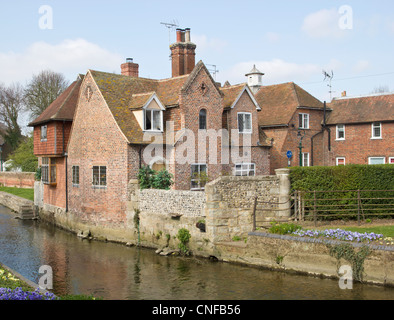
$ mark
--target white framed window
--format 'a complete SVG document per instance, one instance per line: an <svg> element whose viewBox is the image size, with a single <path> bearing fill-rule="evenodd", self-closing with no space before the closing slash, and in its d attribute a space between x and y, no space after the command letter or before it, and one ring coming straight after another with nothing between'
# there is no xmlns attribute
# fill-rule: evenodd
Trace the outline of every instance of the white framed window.
<svg viewBox="0 0 394 320"><path fill-rule="evenodd" d="M44 157L42 158L41 173L42 182L45 184L56 184L56 158L52 158Z"/></svg>
<svg viewBox="0 0 394 320"><path fill-rule="evenodd" d="M247 112L239 112L238 115L238 127L239 133L252 133L252 114Z"/></svg>
<svg viewBox="0 0 394 320"><path fill-rule="evenodd" d="M302 166L305 167L309 167L310 164L309 159L309 153L302 153Z"/></svg>
<svg viewBox="0 0 394 320"><path fill-rule="evenodd" d="M205 164L192 164L191 167L191 190L204 190L205 186L208 180L207 169L207 165Z"/></svg>
<svg viewBox="0 0 394 320"><path fill-rule="evenodd" d="M368 160L368 164L370 165L385 164L385 157L369 157Z"/></svg>
<svg viewBox="0 0 394 320"><path fill-rule="evenodd" d="M345 157L337 157L336 160L336 164L337 166L346 165L346 161Z"/></svg>
<svg viewBox="0 0 394 320"><path fill-rule="evenodd" d="M336 140L345 140L345 125L341 124L340 124L336 126Z"/></svg>
<svg viewBox="0 0 394 320"><path fill-rule="evenodd" d="M92 171L92 186L96 188L103 188L107 186L107 171L106 166L93 166Z"/></svg>
<svg viewBox="0 0 394 320"><path fill-rule="evenodd" d="M234 173L235 176L255 176L255 164L253 163L242 163L240 164L235 164Z"/></svg>
<svg viewBox="0 0 394 320"><path fill-rule="evenodd" d="M47 125L43 125L42 124L40 133L41 141L47 141Z"/></svg>
<svg viewBox="0 0 394 320"><path fill-rule="evenodd" d="M378 122L380 123L372 123L372 139L382 139L382 123Z"/></svg>
<svg viewBox="0 0 394 320"><path fill-rule="evenodd" d="M394 164L394 157L389 157L389 164Z"/></svg>
<svg viewBox="0 0 394 320"><path fill-rule="evenodd" d="M72 182L73 186L77 187L78 185L79 187L79 166L72 166Z"/></svg>
<svg viewBox="0 0 394 320"><path fill-rule="evenodd" d="M299 113L299 128L302 129L309 129L309 114L303 113Z"/></svg>
<svg viewBox="0 0 394 320"><path fill-rule="evenodd" d="M162 132L163 130L163 112L162 110L152 109L144 109L144 129L145 131L149 131Z"/></svg>

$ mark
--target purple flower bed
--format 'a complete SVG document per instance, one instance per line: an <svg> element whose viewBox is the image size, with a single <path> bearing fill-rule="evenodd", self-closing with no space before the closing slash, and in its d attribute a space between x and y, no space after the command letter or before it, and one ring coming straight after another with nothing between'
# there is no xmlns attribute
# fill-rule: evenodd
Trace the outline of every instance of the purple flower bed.
<svg viewBox="0 0 394 320"><path fill-rule="evenodd" d="M46 294L40 293L39 288L34 291L23 291L21 287L19 287L14 289L6 288L0 288L0 300L55 300L58 298L52 293L47 292Z"/></svg>
<svg viewBox="0 0 394 320"><path fill-rule="evenodd" d="M323 231L313 230L297 230L291 234L296 235L303 237L311 237L315 238L320 237L331 239L346 241L364 242L368 242L379 240L383 238L383 234L367 233L368 232L363 233L347 231L340 229L328 229Z"/></svg>

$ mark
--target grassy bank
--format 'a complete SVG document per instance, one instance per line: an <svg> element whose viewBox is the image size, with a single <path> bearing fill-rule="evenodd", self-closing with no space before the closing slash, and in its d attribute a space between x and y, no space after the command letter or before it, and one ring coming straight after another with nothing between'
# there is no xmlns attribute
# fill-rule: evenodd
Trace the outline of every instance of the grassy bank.
<svg viewBox="0 0 394 320"><path fill-rule="evenodd" d="M56 296L52 294L46 294L39 293L33 288L20 279L18 278L0 264L0 300L40 300L102 300L96 298L92 296L82 295L72 295Z"/></svg>
<svg viewBox="0 0 394 320"><path fill-rule="evenodd" d="M34 189L30 188L25 188L9 187L5 187L1 186L0 189L0 191L12 194L29 200L34 201Z"/></svg>

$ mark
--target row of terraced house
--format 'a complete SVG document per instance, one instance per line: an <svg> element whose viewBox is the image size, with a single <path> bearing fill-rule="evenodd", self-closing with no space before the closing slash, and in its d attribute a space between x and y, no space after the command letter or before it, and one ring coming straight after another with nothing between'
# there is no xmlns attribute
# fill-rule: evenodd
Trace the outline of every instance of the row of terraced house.
<svg viewBox="0 0 394 320"><path fill-rule="evenodd" d="M171 45L172 75L166 79L152 79L139 77L139 65L129 58L121 66L121 74L89 70L78 78L36 119L30 124L34 129L34 153L39 158L44 186L44 203L73 212L92 221L123 221L126 209L128 181L136 178L140 168L145 165L157 170L165 168L173 175L173 190L202 190L205 183L204 174L212 181L222 175L240 175L245 176L274 174L275 169L291 166L328 166L354 164L394 163L394 94L383 94L352 98L345 95L328 103L320 101L293 82L274 85L263 85L263 74L255 67L247 74L245 83L233 85L227 82L223 85L216 82L202 61L196 62L195 55L196 45L191 42L190 29L178 29L176 42Z"/></svg>

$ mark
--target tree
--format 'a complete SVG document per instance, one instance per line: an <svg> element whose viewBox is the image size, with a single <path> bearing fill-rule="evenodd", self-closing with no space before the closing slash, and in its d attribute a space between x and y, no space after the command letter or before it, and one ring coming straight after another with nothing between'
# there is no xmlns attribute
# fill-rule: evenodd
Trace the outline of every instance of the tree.
<svg viewBox="0 0 394 320"><path fill-rule="evenodd" d="M373 91L372 90L371 94L383 93L386 93L390 92L389 87L386 85L382 86L381 84L381 86L375 87Z"/></svg>
<svg viewBox="0 0 394 320"><path fill-rule="evenodd" d="M34 153L34 141L32 133L28 138L23 140L19 145L17 149L9 156L9 160L12 160L11 168L20 168L24 172L36 172L38 165L38 160Z"/></svg>
<svg viewBox="0 0 394 320"><path fill-rule="evenodd" d="M22 111L24 107L24 90L22 86L18 83L14 83L7 87L0 83L0 121L6 124L7 127L6 132L5 139L11 146L13 150L17 147L22 136L21 129L18 123L18 117Z"/></svg>
<svg viewBox="0 0 394 320"><path fill-rule="evenodd" d="M36 119L64 90L66 90L69 85L68 81L65 78L61 73L57 73L49 70L44 70L37 75L33 75L32 79L27 85L25 91L25 98L26 110L30 113L32 120Z"/></svg>

